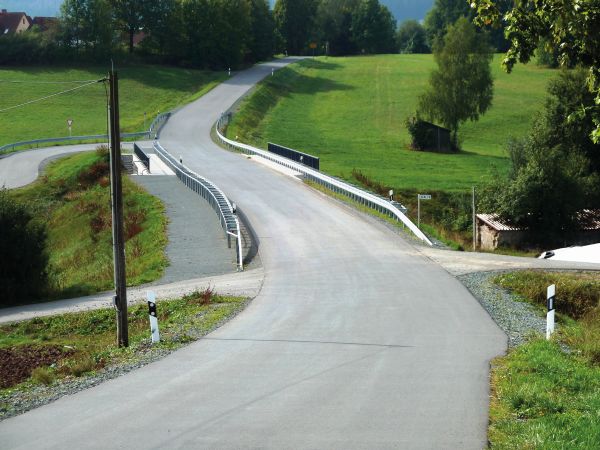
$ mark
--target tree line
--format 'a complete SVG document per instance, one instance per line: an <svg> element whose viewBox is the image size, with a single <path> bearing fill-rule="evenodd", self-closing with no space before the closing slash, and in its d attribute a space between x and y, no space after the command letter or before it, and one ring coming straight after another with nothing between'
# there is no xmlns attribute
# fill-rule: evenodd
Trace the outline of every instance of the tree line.
<svg viewBox="0 0 600 450"><path fill-rule="evenodd" d="M446 29L460 17L473 18L466 0L436 0L423 25L415 21L407 21L399 27L391 12L377 0L277 0L272 11L267 0L64 0L56 25L45 31L35 28L21 34L0 36L0 64L59 63L78 61L83 62L97 62L102 60L138 58L145 61L211 69L236 68L270 58L274 53L348 55L407 52L412 53L427 53L444 36ZM505 43L491 39L497 50L505 49Z"/></svg>

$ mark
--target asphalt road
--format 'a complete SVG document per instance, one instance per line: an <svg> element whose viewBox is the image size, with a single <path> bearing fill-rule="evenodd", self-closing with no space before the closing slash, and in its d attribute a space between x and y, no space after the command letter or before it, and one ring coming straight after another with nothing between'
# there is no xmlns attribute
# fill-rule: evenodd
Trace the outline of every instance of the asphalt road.
<svg viewBox="0 0 600 450"><path fill-rule="evenodd" d="M0 448L289 448L364 449L387 448L482 448L486 443L489 360L506 349L506 338L468 291L443 268L379 222L370 219L284 175L217 147L209 138L209 129L222 111L262 77L288 61L281 61L260 66L239 74L174 115L162 133L161 143L194 170L212 180L243 209L258 236L265 278L261 292L245 312L208 337L140 370L0 423Z"/></svg>

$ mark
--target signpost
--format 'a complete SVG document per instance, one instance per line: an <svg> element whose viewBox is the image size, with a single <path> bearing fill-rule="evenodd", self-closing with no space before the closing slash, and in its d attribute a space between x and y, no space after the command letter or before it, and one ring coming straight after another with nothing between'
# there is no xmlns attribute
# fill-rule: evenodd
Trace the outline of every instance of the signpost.
<svg viewBox="0 0 600 450"><path fill-rule="evenodd" d="M423 200L431 200L432 196L429 194L418 194L418 222L417 227L420 228L420 201Z"/></svg>
<svg viewBox="0 0 600 450"><path fill-rule="evenodd" d="M67 122L69 133L69 137L73 136L72 135L72 128L73 120L69 118L68 120L67 118Z"/></svg>
<svg viewBox="0 0 600 450"><path fill-rule="evenodd" d="M553 283L553 285L547 287L547 315L546 338L549 340L555 328L555 297L556 287Z"/></svg>

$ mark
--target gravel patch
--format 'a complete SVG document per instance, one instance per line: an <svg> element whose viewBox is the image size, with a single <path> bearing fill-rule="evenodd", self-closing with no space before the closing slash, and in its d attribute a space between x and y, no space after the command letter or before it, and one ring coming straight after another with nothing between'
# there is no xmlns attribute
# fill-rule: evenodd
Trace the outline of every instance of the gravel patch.
<svg viewBox="0 0 600 450"><path fill-rule="evenodd" d="M236 316L247 307L251 300L249 299L245 302L240 304L233 313L214 326L211 330L182 329L180 334L176 334L168 343L162 342L157 345L153 345L148 338L135 346L130 346L131 352L128 360L106 367L97 372L77 377L72 376L57 380L50 385L28 384L25 388L21 387L6 391L0 395L0 421L7 419L52 402L66 395L70 395L95 386L128 373L160 359L181 348L186 345L198 340L222 326Z"/></svg>
<svg viewBox="0 0 600 450"><path fill-rule="evenodd" d="M492 272L479 272L456 276L462 282L490 315L497 324L507 335L509 348L517 347L525 342L534 335L545 335L546 329L546 319L540 316L539 311L532 305L522 301L508 291L494 284L491 280L503 271L496 271Z"/></svg>

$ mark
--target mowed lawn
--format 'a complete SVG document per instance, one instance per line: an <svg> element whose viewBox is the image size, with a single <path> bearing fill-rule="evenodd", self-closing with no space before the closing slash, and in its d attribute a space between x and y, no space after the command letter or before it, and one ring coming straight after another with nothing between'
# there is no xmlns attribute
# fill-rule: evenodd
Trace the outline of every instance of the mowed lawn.
<svg viewBox="0 0 600 450"><path fill-rule="evenodd" d="M118 69L121 129L125 132L142 131L159 112L164 112L199 97L227 77L225 73L183 69L160 66L138 65ZM68 136L67 119L73 119L72 136L106 133L107 125L106 113L107 103L104 83L96 83L78 90L46 100L0 113L0 145L19 141L42 138ZM67 68L53 67L17 67L11 68L0 68L0 110L82 85L76 81L101 79L107 75L108 67Z"/></svg>
<svg viewBox="0 0 600 450"><path fill-rule="evenodd" d="M532 119L544 104L546 84L557 72L533 64L517 66L512 74L506 74L501 67L501 55L496 55L492 64L495 83L493 106L479 122L465 124L459 131L464 151L458 154L440 154L408 150L410 139L404 124L405 118L415 111L418 96L426 87L430 72L435 66L433 55L382 55L362 57L319 58L298 63L273 78L285 77L291 80L281 99L272 107L249 139L261 147L271 141L319 156L322 170L350 180L352 169L358 169L371 178L399 189L437 190L452 191L467 189L487 179L497 171L503 174L507 169L508 162L504 149L510 136L521 136L527 131ZM250 136L234 124L229 135Z"/></svg>

